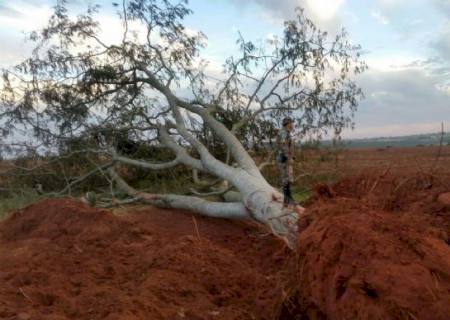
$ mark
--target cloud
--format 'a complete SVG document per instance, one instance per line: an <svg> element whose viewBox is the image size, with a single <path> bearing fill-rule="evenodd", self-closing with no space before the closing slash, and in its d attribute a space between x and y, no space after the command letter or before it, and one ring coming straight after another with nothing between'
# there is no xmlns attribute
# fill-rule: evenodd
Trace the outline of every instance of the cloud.
<svg viewBox="0 0 450 320"><path fill-rule="evenodd" d="M357 137L397 135L427 132L435 125L443 121L450 122L450 92L445 84L446 79L445 75L438 73L430 73L427 62L422 61L413 63L402 68L387 70L371 70L360 76L358 82L367 97L361 104L355 118L357 131L347 134L347 136Z"/></svg>
<svg viewBox="0 0 450 320"><path fill-rule="evenodd" d="M431 47L437 52L438 56L442 57L442 58L448 60L446 61L450 63L450 21L448 21L439 34L435 40L431 42Z"/></svg>
<svg viewBox="0 0 450 320"><path fill-rule="evenodd" d="M323 29L330 31L341 28L342 22L339 13L346 1L347 0L280 0L276 1L270 0L251 0L246 2L246 4L252 3L263 8L265 10L264 15L273 17L271 18L278 22L295 18L295 8L300 7L304 8L307 15ZM243 8L241 0L230 0L241 8Z"/></svg>
<svg viewBox="0 0 450 320"><path fill-rule="evenodd" d="M449 17L450 17L450 0L433 0L434 4L440 12L444 13L445 14Z"/></svg>
<svg viewBox="0 0 450 320"><path fill-rule="evenodd" d="M370 15L380 23L386 25L390 23L390 22L389 18L381 14L380 12L376 11L372 11Z"/></svg>
<svg viewBox="0 0 450 320"><path fill-rule="evenodd" d="M372 16L381 22L385 19L391 24L398 37L398 41L405 41L417 47L422 56L417 57L409 60L417 64L415 66L404 63L392 63L397 69L407 67L420 67L428 74L432 74L444 76L443 83L450 83L450 74L448 70L450 69L450 0L435 0L429 1L426 6L423 1L389 0L377 0L377 8L371 12ZM428 17L434 17L430 20Z"/></svg>
<svg viewBox="0 0 450 320"><path fill-rule="evenodd" d="M383 10L390 10L397 9L406 4L409 2L406 0L377 0L377 5Z"/></svg>
<svg viewBox="0 0 450 320"><path fill-rule="evenodd" d="M0 16L7 17L19 17L23 16L21 12L13 8L6 5L7 4L1 4L0 2Z"/></svg>
<svg viewBox="0 0 450 320"><path fill-rule="evenodd" d="M32 0L14 2L14 7L0 4L0 24L3 28L0 32L0 41L1 45L0 52L1 57L0 62L0 67L8 67L20 62L31 53L32 47L31 43L25 41L25 34L44 26L52 11L49 6L43 6L41 0L40 2ZM12 14L4 14L8 12Z"/></svg>
<svg viewBox="0 0 450 320"><path fill-rule="evenodd" d="M422 0L376 0L371 8L371 16L376 19L379 23L392 26L392 30L397 31L397 36L400 37L399 41L407 41L413 39L423 38L430 35L427 34L429 30L437 25L442 17L436 14L435 10L438 4L432 2L443 1L441 0L433 0L428 3Z"/></svg>
<svg viewBox="0 0 450 320"><path fill-rule="evenodd" d="M329 21L335 19L338 11L341 7L344 4L345 0L313 0L311 1L306 1L305 7L310 10L313 15L319 18L320 21Z"/></svg>
<svg viewBox="0 0 450 320"><path fill-rule="evenodd" d="M57 2L54 0L50 0L50 5L48 0L27 0L5 1L0 0L0 2L4 2L6 3L0 3L0 17L19 18L24 18L28 14L35 8L49 7L51 4L52 6ZM9 2L7 5L6 2Z"/></svg>
<svg viewBox="0 0 450 320"><path fill-rule="evenodd" d="M424 8L423 2L400 0L378 0L370 15L381 23L389 22L399 38L413 42L423 48L428 46L429 51L416 52L403 50L398 50L393 54L382 56L372 56L366 60L370 67L369 71L360 76L358 83L363 88L366 98L361 104L355 118L356 130L345 134L346 137L363 137L390 136L421 133L438 131L442 121L450 124L450 25L445 16L436 13L436 9L445 12L450 18L450 0L431 0ZM436 20L431 21L426 19L431 13Z"/></svg>

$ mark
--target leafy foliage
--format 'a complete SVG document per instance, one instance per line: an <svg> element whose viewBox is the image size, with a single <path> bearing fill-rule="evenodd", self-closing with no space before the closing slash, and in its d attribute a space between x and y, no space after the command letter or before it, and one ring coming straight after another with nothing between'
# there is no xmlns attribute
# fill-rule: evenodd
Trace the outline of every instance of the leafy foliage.
<svg viewBox="0 0 450 320"><path fill-rule="evenodd" d="M32 33L29 38L37 45L31 57L20 64L3 72L3 83L1 113L5 135L17 134L18 130L32 129L34 139L50 150L62 150L61 145L78 138L84 141L92 141L85 147L102 149L106 152L119 132L125 133L128 139L137 143L158 144L158 125L171 129L179 119L169 107L172 91L184 97L176 102L204 109L237 135L246 147L261 145L262 141L273 139L284 115L290 114L297 118L304 134L320 134L331 130L338 135L344 127L352 126L352 117L363 94L354 81L354 76L364 71L367 65L360 60L361 48L350 43L344 30L331 39L327 33L320 30L299 9L297 19L286 22L283 34L267 42L250 42L240 36L237 42L241 56L228 58L224 65L223 79L214 82L208 75L207 64L200 56L206 38L202 33L189 31L183 24L184 18L192 13L186 1L152 0L130 0L112 4L123 26L123 34L114 44L102 39L102 25L97 21L101 6L93 4L83 13L75 16L69 12L69 1L59 0L53 13L45 29ZM186 108L181 115L187 128L209 147L224 151L225 146L203 120ZM188 141L176 132L169 132L181 146L189 145ZM111 135L104 135L106 129L114 131Z"/></svg>

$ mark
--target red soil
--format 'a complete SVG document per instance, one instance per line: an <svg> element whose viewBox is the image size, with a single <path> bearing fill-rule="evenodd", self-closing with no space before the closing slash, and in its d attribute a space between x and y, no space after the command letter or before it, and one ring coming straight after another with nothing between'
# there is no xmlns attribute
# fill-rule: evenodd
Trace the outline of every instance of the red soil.
<svg viewBox="0 0 450 320"><path fill-rule="evenodd" d="M405 177L381 173L346 179L334 186L336 197L319 196L309 208L309 216L302 218L299 239L299 262L296 283L290 298L290 315L301 314L303 318L358 319L450 319L450 208L439 201L450 188L447 178L416 176Z"/></svg>
<svg viewBox="0 0 450 320"><path fill-rule="evenodd" d="M19 211L0 224L0 319L326 319L450 319L450 207L442 203L443 194L450 191L449 180L421 175L406 177L390 174L380 175L372 174L347 179L332 187L324 186L318 187L319 195L309 204L307 216L300 218L299 249L297 254L291 253L276 239L255 224L197 217L187 213L148 208L131 210L128 214L119 216L106 211L89 208L74 200L45 200Z"/></svg>
<svg viewBox="0 0 450 320"><path fill-rule="evenodd" d="M89 208L74 200L46 200L15 213L0 225L0 319L89 319L269 319L275 317L276 305L281 305L283 272L287 259L282 244L253 225L198 217L194 220L190 214L161 210L153 208L137 211L121 216L116 216L109 212Z"/></svg>

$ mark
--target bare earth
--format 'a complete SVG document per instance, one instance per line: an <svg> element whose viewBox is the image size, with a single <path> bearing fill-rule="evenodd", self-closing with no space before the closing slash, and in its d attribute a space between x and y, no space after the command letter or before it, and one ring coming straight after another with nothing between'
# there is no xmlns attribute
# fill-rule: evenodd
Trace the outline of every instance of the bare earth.
<svg viewBox="0 0 450 320"><path fill-rule="evenodd" d="M126 214L117 215L105 210L92 209L75 200L44 200L15 213L0 224L0 319L339 319L450 319L450 202L450 148L443 148L438 158L437 148L412 148L407 149L367 150L348 151L338 160L345 163L346 177L336 184L317 186L315 195L307 205L307 214L299 219L298 253L291 252L265 230L251 222L236 222L198 217L189 213L147 208L133 208Z"/></svg>

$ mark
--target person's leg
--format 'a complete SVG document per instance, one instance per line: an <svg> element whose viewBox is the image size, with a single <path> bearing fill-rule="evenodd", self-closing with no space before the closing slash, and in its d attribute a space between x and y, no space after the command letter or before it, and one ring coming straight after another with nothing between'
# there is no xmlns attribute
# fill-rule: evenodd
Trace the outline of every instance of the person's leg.
<svg viewBox="0 0 450 320"><path fill-rule="evenodd" d="M291 192L291 185L293 180L292 177L292 167L288 162L284 162L286 163L283 163L282 172L282 180L283 190L284 200L284 204L287 205L294 203Z"/></svg>
<svg viewBox="0 0 450 320"><path fill-rule="evenodd" d="M284 204L286 205L290 204L291 200L291 198L290 183L288 182L283 185L283 186Z"/></svg>

